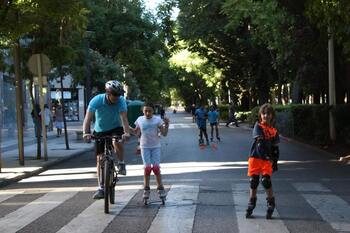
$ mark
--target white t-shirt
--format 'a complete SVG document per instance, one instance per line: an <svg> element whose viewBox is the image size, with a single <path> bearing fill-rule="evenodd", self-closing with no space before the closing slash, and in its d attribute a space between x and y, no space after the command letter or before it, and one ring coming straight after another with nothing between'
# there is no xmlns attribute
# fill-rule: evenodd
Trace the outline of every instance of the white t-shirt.
<svg viewBox="0 0 350 233"><path fill-rule="evenodd" d="M135 122L136 127L139 127L141 132L140 145L140 147L145 148L154 148L159 147L161 146L160 141L160 137L158 136L159 128L163 123L163 121L160 117L156 116L152 116L152 118L148 119L144 116L140 116Z"/></svg>

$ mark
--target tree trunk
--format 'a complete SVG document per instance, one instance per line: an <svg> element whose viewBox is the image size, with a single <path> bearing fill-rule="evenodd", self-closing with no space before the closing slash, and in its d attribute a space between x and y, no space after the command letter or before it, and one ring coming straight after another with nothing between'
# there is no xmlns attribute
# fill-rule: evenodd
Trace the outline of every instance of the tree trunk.
<svg viewBox="0 0 350 233"><path fill-rule="evenodd" d="M301 104L302 102L300 87L299 81L297 79L293 82L292 89L292 103L295 104Z"/></svg>
<svg viewBox="0 0 350 233"><path fill-rule="evenodd" d="M22 91L23 93L22 86L22 78L20 72L20 52L19 41L17 41L13 49L14 65L15 74L16 78L16 105L17 127L18 144L19 160L19 164L24 167L24 151L23 132L23 112L22 114L23 108L23 98Z"/></svg>

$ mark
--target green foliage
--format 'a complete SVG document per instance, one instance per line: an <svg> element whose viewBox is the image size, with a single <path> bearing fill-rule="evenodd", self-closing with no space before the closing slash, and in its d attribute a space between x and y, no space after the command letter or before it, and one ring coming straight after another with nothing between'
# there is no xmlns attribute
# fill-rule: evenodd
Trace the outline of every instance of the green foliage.
<svg viewBox="0 0 350 233"><path fill-rule="evenodd" d="M218 106L217 104L217 109L220 115L219 114L220 120L221 121L227 121L229 116L228 113L229 105L225 104L219 104Z"/></svg>
<svg viewBox="0 0 350 233"><path fill-rule="evenodd" d="M294 137L299 138L303 140L313 142L319 144L323 144L329 142L329 123L328 125L329 119L329 106L325 105L292 105L291 108L293 118L294 126Z"/></svg>
<svg viewBox="0 0 350 233"><path fill-rule="evenodd" d="M350 2L345 0L326 0L322 1L316 0L307 0L306 3L306 13L312 22L316 24L319 29L326 34L329 28L333 34L334 34L335 38L340 44L344 44L346 49L349 54L350 51L350 43L349 39L350 33L348 26L350 23L350 17L349 13L350 9Z"/></svg>
<svg viewBox="0 0 350 233"><path fill-rule="evenodd" d="M88 28L94 32L94 36L89 39L90 48L98 53L106 59L110 59L120 67L111 66L109 70L117 70L128 73L128 78L121 77L117 77L119 80L124 81L131 87L132 98L137 98L155 101L161 99L167 87L164 76L168 71L168 64L167 59L164 55L167 51L162 40L158 36L161 32L153 16L145 12L141 1L113 0L108 1L107 3L103 1L89 0L88 5L91 12ZM108 72L110 77L113 72ZM92 77L101 77L92 75Z"/></svg>
<svg viewBox="0 0 350 233"><path fill-rule="evenodd" d="M197 53L191 52L185 49L183 49L174 54L170 59L170 63L172 68L178 71L177 76L179 80L174 82L172 86L183 89L187 89L179 92L186 105L189 106L193 103L198 103L203 100L212 99L216 97L219 93L221 73L216 67L209 63L207 59L201 56ZM189 84L187 85L180 85L181 82Z"/></svg>
<svg viewBox="0 0 350 233"><path fill-rule="evenodd" d="M250 127L254 127L255 122L257 122L259 120L258 113L260 106L257 106L252 109L251 110L249 115L247 119L247 122Z"/></svg>
<svg viewBox="0 0 350 233"><path fill-rule="evenodd" d="M78 30L84 27L86 11L83 7L81 1L59 0L42 0L24 1L17 0L13 1L6 1L6 4L1 4L0 9L0 45L9 45L20 38L34 32L42 30L46 30L46 35L48 35L48 30L56 23L64 22L64 24L69 25ZM55 31L59 31L58 26Z"/></svg>
<svg viewBox="0 0 350 233"><path fill-rule="evenodd" d="M222 122L226 122L229 118L229 104L219 104L221 105L217 105L217 110L219 111L220 115L220 119ZM246 122L248 118L251 114L251 112L249 111L245 112L241 111L237 111L235 114L237 120L242 122Z"/></svg>
<svg viewBox="0 0 350 233"><path fill-rule="evenodd" d="M282 135L317 144L325 144L329 142L329 113L329 105L292 105L275 105L274 107L276 114L276 127ZM248 122L251 127L258 121L258 117L259 105L251 110L251 114L248 118Z"/></svg>
<svg viewBox="0 0 350 233"><path fill-rule="evenodd" d="M332 109L332 110L335 115L335 121L337 134L337 138L341 141L350 139L350 120L349 122L350 116L350 105L348 104L344 104L340 105L336 105L334 109Z"/></svg>
<svg viewBox="0 0 350 233"><path fill-rule="evenodd" d="M245 112L241 112L239 111L237 112L236 113L236 119L241 122L246 122L251 113L250 111Z"/></svg>

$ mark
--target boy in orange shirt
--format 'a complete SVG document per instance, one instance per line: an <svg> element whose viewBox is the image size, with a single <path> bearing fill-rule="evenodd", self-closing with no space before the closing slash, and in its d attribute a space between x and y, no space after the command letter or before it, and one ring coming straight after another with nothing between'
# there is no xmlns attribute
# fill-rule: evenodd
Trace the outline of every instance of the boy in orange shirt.
<svg viewBox="0 0 350 233"><path fill-rule="evenodd" d="M253 131L253 141L248 162L248 175L250 178L250 198L246 212L247 219L251 216L256 205L257 197L257 188L259 184L260 174L261 176L261 182L266 191L267 199L267 211L266 218L271 220L275 205L275 199L273 193L271 180L272 172L277 170L277 162L279 154L277 143L279 143L279 136L277 130L272 126L275 118L275 114L274 110L270 104L265 104L260 107L258 115L259 117L259 122L256 122Z"/></svg>

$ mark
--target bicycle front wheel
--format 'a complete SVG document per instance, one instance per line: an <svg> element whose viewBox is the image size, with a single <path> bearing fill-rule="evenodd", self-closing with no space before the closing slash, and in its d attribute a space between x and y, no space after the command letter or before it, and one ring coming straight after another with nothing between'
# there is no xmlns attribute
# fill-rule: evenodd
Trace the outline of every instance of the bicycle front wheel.
<svg viewBox="0 0 350 233"><path fill-rule="evenodd" d="M110 161L106 159L104 162L104 197L104 211L105 213L109 213L109 204L110 192L111 182L110 175L111 171L110 166Z"/></svg>
<svg viewBox="0 0 350 233"><path fill-rule="evenodd" d="M110 195L110 202L111 204L115 204L115 186L116 182L115 171L113 168L114 167L111 167L110 178L111 180L110 185L111 183L110 187L110 191L109 189ZM111 166L113 166L112 164ZM113 161L112 162L113 164Z"/></svg>

